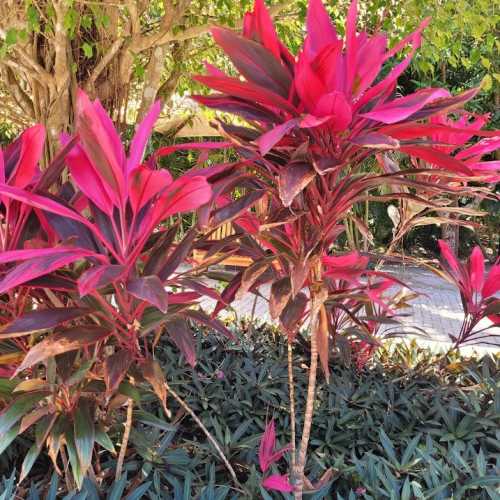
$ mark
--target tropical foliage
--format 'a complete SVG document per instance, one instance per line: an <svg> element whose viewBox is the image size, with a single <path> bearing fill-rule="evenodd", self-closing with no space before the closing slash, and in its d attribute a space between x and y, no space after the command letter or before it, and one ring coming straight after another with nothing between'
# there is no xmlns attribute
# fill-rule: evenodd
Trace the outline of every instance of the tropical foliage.
<svg viewBox="0 0 500 500"><path fill-rule="evenodd" d="M334 300L339 288L328 286L329 275L348 282L355 281L367 262L357 254L338 258L339 275L327 268L336 261L328 256L345 226L345 220L351 218L361 227L352 210L355 205L370 200L401 199L435 211L446 206L447 213L458 211L443 194L454 196L478 196L484 191L475 187L477 182L490 183L498 179L499 162L480 163L481 155L499 147L498 133L479 130L485 119L480 117L470 122L467 114L457 121L448 121L446 116L474 97L478 88L453 96L443 88L426 88L402 97L394 96L398 77L407 69L422 40L422 32L430 20L425 19L415 31L389 49L384 33L357 32L357 2L352 0L346 19L344 36L340 38L321 0L310 0L306 19L307 35L296 58L279 39L263 0L256 0L253 12L246 15L241 36L220 27L212 30L215 41L225 52L239 73L238 77L229 76L207 64L207 74L195 78L218 93L196 97L198 102L215 109L234 114L248 123L246 127L220 121L220 128L259 175L256 181L269 195L269 209L255 238L261 243L262 254L241 276L240 284L232 283L227 289L249 291L256 283L271 282L270 314L279 316L290 342L306 317L310 325L311 349L310 375L304 425L299 449L295 454L295 435L292 436L292 458L295 498L302 498L306 455L313 416L318 354L327 378L330 346L337 333L336 309L340 308L350 316L355 304L343 304ZM365 172L362 168L365 161L376 154L383 155L395 150L411 159L410 168L381 158L382 172ZM375 323L384 320L388 305L372 292L371 301L382 304L381 315L365 314ZM454 155L450 154L470 138L472 134L489 138ZM390 63L404 49L406 54L400 62ZM390 195L380 194L380 188L391 187ZM365 337L372 338L371 326L362 332ZM380 283L378 287L382 292L388 286ZM381 74L387 63L391 70Z"/></svg>
<svg viewBox="0 0 500 500"><path fill-rule="evenodd" d="M385 33L358 31L358 4L352 0L341 37L320 0L309 0L306 38L296 57L279 38L263 0L256 0L253 11L244 16L241 35L225 28L213 28L213 37L230 58L238 74L230 77L211 65L196 80L218 92L195 98L205 106L237 116L237 121L219 120L218 126L228 141L192 143L163 147L146 156L146 147L162 105L157 101L143 116L127 149L102 103L76 90L74 135L62 134L57 154L44 150L44 125L32 126L0 153L0 349L2 411L0 418L3 451L25 432L36 435L20 465L20 482L29 475L44 447L56 473L64 475L67 491L86 489L99 471L92 466L101 453L113 466L116 481L110 495L122 494L127 481L121 478L130 440L148 463L154 461L133 430L134 420L171 433L184 412L192 419L218 455L239 493L277 491L301 498L305 490L320 489L333 479L333 471L319 478L314 463L319 452L313 418L325 387L316 376L319 362L328 384L333 362L341 358L360 372L372 366L383 340L398 335L398 317L413 295L402 282L379 269L384 260L368 252L372 234L355 209L368 202L399 202L401 226L395 231L395 243L413 226L432 223L461 223L457 215L482 215L477 210L455 204L456 199L497 200L490 186L499 180L499 163L488 158L500 146L498 131L482 130L488 118L464 112L463 106L479 92L474 88L453 96L444 88L425 88L401 97L395 92L398 80L416 53L429 20L390 48ZM264 420L259 451L259 473L231 460L224 435L210 431L166 374L178 362L161 364L159 354L169 340L183 356L196 382L197 347L203 344L192 331L201 325L234 341L235 333L218 319L218 313L247 293L257 293L263 284L270 285L269 312L286 338L290 448L278 446L273 415ZM481 250L474 249L468 266L459 263L446 244L441 244L446 277L459 286L466 316L461 332L452 334L453 348L486 334L481 319L498 324L498 264L485 276ZM383 462L373 461L358 475L370 477L373 494L400 488L407 498L414 490L413 475L400 485L395 477L425 459L414 456L421 437L413 437L400 458L386 433L379 436L395 471L377 483ZM231 276L221 293L207 269L233 255L249 258L252 264ZM174 179L168 168L159 168L160 157L169 165L174 152L189 149L200 153L195 167ZM355 225L368 243L364 251L339 252L339 239L350 225ZM213 164L209 152L233 149L235 161ZM110 433L123 417L124 427L118 454ZM161 412L143 409L144 392L160 401ZM211 237L219 227L230 222L234 229L223 239ZM196 223L181 235L180 217L187 212ZM306 388L298 382L305 358L309 364ZM210 316L199 306L204 297L216 304ZM55 26L67 4L55 1ZM190 258L194 249L203 251L204 260L197 264ZM175 434L161 437L163 452L169 447ZM426 488L448 488L437 483L431 475ZM221 367L214 376L223 380L227 372ZM478 463L481 476L488 475L485 464ZM206 408L200 384L193 381ZM297 411L296 401L305 404L304 411ZM296 429L302 427L299 446ZM289 470L282 466L289 456ZM365 168L368 161L379 167Z"/></svg>
<svg viewBox="0 0 500 500"><path fill-rule="evenodd" d="M311 479L317 499L340 498L390 498L391 494L398 498L429 497L442 500L454 495L458 498L493 499L500 474L498 460L498 397L495 385L499 375L498 358L472 359L451 355L443 366L435 355L414 345L409 347L399 344L388 350L381 350L362 372L335 359L331 366L332 376L330 383L320 383L316 422L312 429ZM243 324L240 342L221 349L219 339L204 333L195 336L200 362L194 371L179 359L175 347L161 341L157 351L158 359L169 379L222 444L250 496L254 498L284 498L281 494L262 488L263 475L259 463L259 449L267 421L274 417L277 448L285 447L290 439L290 419L285 409L287 398L287 369L282 360L287 354L287 345L279 331L263 326L247 336ZM224 498L241 498L243 494L233 489L231 477L218 461L211 446L174 400L170 408L178 417L168 425L151 394L141 393L141 410L134 410L134 421L124 475L121 480L123 498L132 493L140 480L147 489L143 499ZM30 444L30 439L19 439L0 456L0 472L10 477L13 464L19 465ZM32 489L37 488L41 498L52 478L46 472L49 464L41 457L32 470ZM300 369L295 369L298 401L302 403L308 378ZM291 453L286 452L281 460L270 466L268 474L285 474ZM103 497L111 498L113 478L105 478L96 486ZM308 353L301 342L294 354L294 367L307 362ZM114 456L102 451L98 455L103 472L114 466ZM120 440L122 419L118 419L109 429L110 439ZM90 480L84 480L84 491L96 488ZM59 488L65 489L64 482L59 479ZM16 476L10 491L15 491Z"/></svg>

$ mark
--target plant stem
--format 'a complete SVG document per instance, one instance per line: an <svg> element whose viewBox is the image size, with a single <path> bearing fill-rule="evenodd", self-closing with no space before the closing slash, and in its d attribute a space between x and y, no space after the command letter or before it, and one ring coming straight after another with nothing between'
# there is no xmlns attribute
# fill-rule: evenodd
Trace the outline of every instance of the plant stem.
<svg viewBox="0 0 500 500"><path fill-rule="evenodd" d="M165 382L167 390L185 411L189 414L204 433L209 441L213 445L230 474L236 486L243 492L246 491L239 481L233 468L229 462L222 449L216 440L186 401L184 400Z"/></svg>
<svg viewBox="0 0 500 500"><path fill-rule="evenodd" d="M69 472L69 463L67 455L64 446L61 446L61 455L63 463L64 478L65 480L67 491L69 492L73 490L74 486L72 483L71 476Z"/></svg>
<svg viewBox="0 0 500 500"><path fill-rule="evenodd" d="M133 407L133 401L130 397L128 400L127 417L123 436L120 451L118 458L116 469L115 480L117 481L120 479L121 475L125 456L132 425Z"/></svg>
<svg viewBox="0 0 500 500"><path fill-rule="evenodd" d="M299 451L296 464L294 470L294 499L301 500L303 495L304 477L304 471L306 463L306 457L312 423L314 408L318 359L318 350L317 337L319 310L326 297L319 293L311 291L312 300L310 329L311 355L306 403L306 407L304 417L304 423Z"/></svg>
<svg viewBox="0 0 500 500"><path fill-rule="evenodd" d="M290 414L291 436L291 449L292 471L295 467L296 463L296 433L295 410L295 392L294 388L293 367L293 349L292 342L288 339L288 374L289 396L289 410Z"/></svg>

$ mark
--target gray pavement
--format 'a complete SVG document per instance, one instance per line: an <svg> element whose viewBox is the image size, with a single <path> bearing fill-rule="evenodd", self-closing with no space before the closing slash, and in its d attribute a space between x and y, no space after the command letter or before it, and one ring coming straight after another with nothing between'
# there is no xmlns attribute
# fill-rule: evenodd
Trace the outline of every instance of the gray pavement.
<svg viewBox="0 0 500 500"><path fill-rule="evenodd" d="M403 339L415 338L419 344L428 346L436 350L446 350L450 345L448 333L457 334L461 326L463 315L460 297L455 287L428 270L411 266L392 266L383 270L398 278L420 295L411 302L413 308L404 310L408 316L400 319L402 326L401 330L405 332ZM264 298L257 298L251 293L232 303L233 313L223 313L227 317L232 315L238 318L253 317L257 323L272 323L269 313L266 299L269 295L269 286L262 286L260 292ZM497 345L492 346L480 341L468 344L462 348L463 352L471 352L500 351L500 338L489 339ZM209 312L213 309L214 301L208 299L203 301L202 307ZM416 331L412 327L417 327L425 331L428 336L412 335ZM478 325L481 328L489 324L488 319ZM500 328L496 328L489 331L500 335Z"/></svg>

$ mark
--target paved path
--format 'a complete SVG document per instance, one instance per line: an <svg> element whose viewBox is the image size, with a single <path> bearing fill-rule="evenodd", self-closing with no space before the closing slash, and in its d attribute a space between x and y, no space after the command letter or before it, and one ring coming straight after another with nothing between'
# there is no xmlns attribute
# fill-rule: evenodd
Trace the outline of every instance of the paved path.
<svg viewBox="0 0 500 500"><path fill-rule="evenodd" d="M393 274L420 295L411 302L413 308L404 311L408 316L401 319L404 331L411 337L412 326L419 327L427 333L428 337L415 336L418 342L438 350L446 350L449 346L448 333L458 333L461 326L463 315L460 297L455 287L437 276L430 271L412 266L398 267L383 269L388 273ZM253 316L256 322L272 322L268 312L267 301L259 297L255 303L255 295L248 294L243 298L232 303L235 315L239 318L248 317ZM486 345L482 342L472 343L462 349L464 352L493 350L500 351L500 337L493 340L499 347ZM269 286L264 286L259 290L264 297L269 297ZM210 311L213 307L213 301L208 300L203 303L203 307ZM485 327L488 323L486 319L479 327ZM496 328L495 334L500 334L500 328Z"/></svg>

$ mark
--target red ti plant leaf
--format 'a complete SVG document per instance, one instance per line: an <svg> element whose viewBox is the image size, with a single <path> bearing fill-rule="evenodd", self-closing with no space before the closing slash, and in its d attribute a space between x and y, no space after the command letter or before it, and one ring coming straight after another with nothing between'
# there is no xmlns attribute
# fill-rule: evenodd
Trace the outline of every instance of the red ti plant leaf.
<svg viewBox="0 0 500 500"><path fill-rule="evenodd" d="M98 102L92 103L84 92L79 91L77 102L78 109L77 116L77 129L86 154L97 171L109 194L117 196L119 200L123 199L125 188L124 184L125 180L123 168L124 154L121 142L110 120Z"/></svg>
<svg viewBox="0 0 500 500"><path fill-rule="evenodd" d="M489 273L485 281L482 291L483 298L487 298L497 293L500 289L500 262L497 262L489 271Z"/></svg>
<svg viewBox="0 0 500 500"><path fill-rule="evenodd" d="M257 142L260 151L262 155L266 155L286 134L298 125L299 121L297 119L293 119L285 122L273 128L258 138Z"/></svg>
<svg viewBox="0 0 500 500"><path fill-rule="evenodd" d="M195 341L193 333L186 321L180 318L171 318L166 323L166 328L169 335L173 341L185 357L188 363L193 367L195 366L196 362Z"/></svg>
<svg viewBox="0 0 500 500"><path fill-rule="evenodd" d="M472 175L472 172L465 163L436 149L430 147L408 146L402 146L400 149L411 156L422 159L429 163L447 170L465 175Z"/></svg>
<svg viewBox="0 0 500 500"><path fill-rule="evenodd" d="M366 148L387 149L392 149L390 150L398 149L400 144L398 140L383 134L379 133L368 133L357 137L352 140L353 143Z"/></svg>
<svg viewBox="0 0 500 500"><path fill-rule="evenodd" d="M272 264L268 261L258 261L251 265L244 270L241 280L241 285L237 292L236 297L238 299L242 297L252 288L259 278L261 276L269 269Z"/></svg>
<svg viewBox="0 0 500 500"><path fill-rule="evenodd" d="M276 59L280 59L281 50L280 43L273 25L271 17L265 6L264 0L256 0L254 4L254 11L251 13L246 13L244 19L243 35L247 38L260 42Z"/></svg>
<svg viewBox="0 0 500 500"><path fill-rule="evenodd" d="M284 493L291 493L294 489L292 485L289 480L288 476L284 475L273 474L269 476L262 481L262 486L267 489L272 490L278 491Z"/></svg>
<svg viewBox="0 0 500 500"><path fill-rule="evenodd" d="M269 307L271 318L275 319L279 317L283 310L286 306L291 296L292 292L291 282L289 277L284 277L272 283L270 294L270 300Z"/></svg>
<svg viewBox="0 0 500 500"><path fill-rule="evenodd" d="M132 356L129 351L122 349L107 357L104 362L104 379L108 394L114 393L127 373L132 361Z"/></svg>
<svg viewBox="0 0 500 500"><path fill-rule="evenodd" d="M361 256L358 252L354 251L342 256L323 256L323 264L326 268L325 275L333 279L340 280L344 280L350 282L357 282L366 269L369 260L368 257Z"/></svg>
<svg viewBox="0 0 500 500"><path fill-rule="evenodd" d="M316 174L314 170L309 163L292 162L281 172L278 181L280 197L285 207L290 206L297 195L305 189L310 182L314 179Z"/></svg>
<svg viewBox="0 0 500 500"><path fill-rule="evenodd" d="M283 327L286 331L289 337L293 339L303 321L304 317L309 301L307 297L304 293L300 292L292 299L291 299L283 310L280 316L280 321Z"/></svg>
<svg viewBox="0 0 500 500"><path fill-rule="evenodd" d="M0 281L0 294L22 284L39 277L50 273L80 259L95 255L94 253L83 249L67 249L63 252L47 252L46 256L33 258L29 261L17 265L7 272ZM0 254L0 263L3 257ZM19 252L25 252L21 250Z"/></svg>
<svg viewBox="0 0 500 500"><path fill-rule="evenodd" d="M282 108L292 115L297 114L292 104L278 94L272 92L261 86L247 82L242 82L236 78L217 76L196 76L194 79L216 90L242 99L256 102L269 107L274 108L278 106Z"/></svg>
<svg viewBox="0 0 500 500"><path fill-rule="evenodd" d="M10 338L22 336L44 330L53 328L66 322L88 314L90 309L75 307L71 308L59 308L40 310L36 310L25 313L6 325L0 328L0 339Z"/></svg>
<svg viewBox="0 0 500 500"><path fill-rule="evenodd" d="M204 177L200 176L191 177L191 178L184 176L173 182L160 196L155 208L153 219L156 221L164 219L171 215L190 211L210 201L212 195L212 191L210 186Z"/></svg>
<svg viewBox="0 0 500 500"><path fill-rule="evenodd" d="M83 273L78 280L78 288L80 296L83 297L88 294L93 292L98 289L106 286L119 279L123 274L125 270L125 267L120 265L103 265L99 266L93 267Z"/></svg>
<svg viewBox="0 0 500 500"><path fill-rule="evenodd" d="M233 333L217 319L212 318L204 313L203 311L189 309L181 314L182 315L201 325L208 327L223 335L231 340L235 340L235 337Z"/></svg>
<svg viewBox="0 0 500 500"><path fill-rule="evenodd" d="M138 125L137 130L131 142L129 150L129 156L127 162L127 175L129 173L142 163L143 157L147 143L152 132L154 124L156 122L161 111L161 101L156 101L140 124Z"/></svg>
<svg viewBox="0 0 500 500"><path fill-rule="evenodd" d="M94 167L81 145L76 144L66 157L66 163L68 164L71 175L79 188L85 195L89 199L105 213L111 215L113 211L113 207L119 203L115 194L110 191L105 185L98 172ZM69 143L70 137L63 136L62 140L64 144Z"/></svg>
<svg viewBox="0 0 500 500"><path fill-rule="evenodd" d="M444 89L436 88L429 88L420 90L408 96L402 97L376 107L373 111L361 115L362 117L367 118L388 124L397 123L409 117L421 109L429 103L439 98L445 97L449 97L449 92Z"/></svg>
<svg viewBox="0 0 500 500"><path fill-rule="evenodd" d="M158 308L161 312L166 313L168 308L168 295L162 282L155 274L150 276L135 278L127 282L127 290L135 297L151 304Z"/></svg>
<svg viewBox="0 0 500 500"><path fill-rule="evenodd" d="M82 347L93 344L107 337L110 333L109 329L94 325L92 326L78 326L65 331L53 334L43 340L34 346L28 353L21 364L17 369L16 374L48 358L70 351L76 350Z"/></svg>
<svg viewBox="0 0 500 500"><path fill-rule="evenodd" d="M233 201L226 203L220 208L213 212L212 223L215 226L232 221L243 215L248 214L248 210L267 194L262 190L256 190L244 195Z"/></svg>
<svg viewBox="0 0 500 500"><path fill-rule="evenodd" d="M265 474L271 465L281 459L286 452L290 449L290 446L286 446L278 450L275 449L276 443L276 434L274 420L267 423L259 447L259 464L262 471Z"/></svg>
<svg viewBox="0 0 500 500"><path fill-rule="evenodd" d="M291 76L288 70L266 49L260 44L240 36L229 30L220 28L214 28L211 32L217 44L222 47L235 66L246 79L264 88L268 88L285 99L288 98L288 90L291 83Z"/></svg>
<svg viewBox="0 0 500 500"><path fill-rule="evenodd" d="M36 125L23 132L19 139L20 143L20 147L19 156L14 155L17 162L13 165L9 165L10 162L8 158L5 172L5 179L9 184L20 188L24 188L33 181L37 172L38 162L41 157L45 140L45 128L41 125ZM8 149L5 153L7 157Z"/></svg>
<svg viewBox="0 0 500 500"><path fill-rule="evenodd" d="M439 245L441 252L443 269L448 280L456 285L459 290L465 315L462 327L458 335L452 337L456 349L462 344L471 340L488 339L487 331L491 326L477 331L476 327L483 318L488 318L493 322L493 326L498 323L499 316L492 312L500 310L500 299L492 296L500 290L500 261L495 262L486 278L485 273L484 258L478 246L474 248L467 265L461 264L445 241L439 240Z"/></svg>
<svg viewBox="0 0 500 500"><path fill-rule="evenodd" d="M136 213L149 201L156 195L172 183L172 175L166 170L154 170L142 165L134 169L130 177L129 196L130 202L134 211Z"/></svg>

